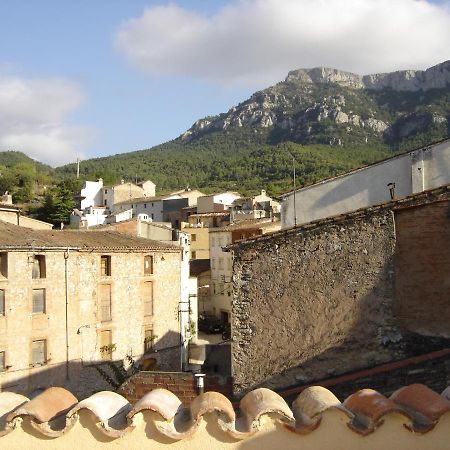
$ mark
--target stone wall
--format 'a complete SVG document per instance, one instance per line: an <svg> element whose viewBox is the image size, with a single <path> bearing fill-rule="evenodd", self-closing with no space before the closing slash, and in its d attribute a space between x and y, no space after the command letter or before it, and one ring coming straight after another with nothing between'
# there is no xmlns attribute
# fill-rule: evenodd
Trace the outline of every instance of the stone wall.
<svg viewBox="0 0 450 450"><path fill-rule="evenodd" d="M398 205L409 206L425 201L448 199L448 193L446 189L438 195L422 194L409 201L401 201L314 223L233 246L234 256L234 274L232 368L235 394L241 395L255 386L278 388L301 384L431 351L445 346L446 342L433 338L427 338L403 328L395 313L395 273L394 260L396 241L393 207ZM441 239L435 249L442 252L445 248ZM435 305L445 306L445 300ZM430 265L428 270L432 273L434 265ZM423 306L422 317L427 309Z"/></svg>

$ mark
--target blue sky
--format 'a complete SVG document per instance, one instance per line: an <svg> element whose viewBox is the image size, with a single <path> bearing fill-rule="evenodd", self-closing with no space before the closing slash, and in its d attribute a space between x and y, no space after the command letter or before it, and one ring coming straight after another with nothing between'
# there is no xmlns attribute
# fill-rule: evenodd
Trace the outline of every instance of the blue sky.
<svg viewBox="0 0 450 450"><path fill-rule="evenodd" d="M289 70L301 67L330 66L361 73L368 73L409 68L422 69L450 58L450 16L447 2L430 2L414 0L284 0L181 0L177 1L109 0L0 0L0 150L19 150L54 166L74 160L78 156L87 158L147 148L176 137L199 118L224 111L246 98L253 92L283 79Z"/></svg>

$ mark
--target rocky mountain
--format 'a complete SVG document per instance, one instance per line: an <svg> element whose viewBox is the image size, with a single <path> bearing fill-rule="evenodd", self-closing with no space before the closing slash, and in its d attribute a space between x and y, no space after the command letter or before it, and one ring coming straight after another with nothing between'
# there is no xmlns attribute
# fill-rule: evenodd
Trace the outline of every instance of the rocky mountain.
<svg viewBox="0 0 450 450"><path fill-rule="evenodd" d="M255 93L247 100L232 108L226 113L199 120L180 137L185 141L190 141L207 133L218 132L235 128L252 128L255 132L266 128L269 143L276 143L288 140L303 144L317 143L342 146L360 144L386 144L395 149L407 145L420 144L445 137L449 134L450 102L450 60L423 71L410 70L361 76L353 73L327 68L299 69L289 72L285 80L271 87Z"/></svg>

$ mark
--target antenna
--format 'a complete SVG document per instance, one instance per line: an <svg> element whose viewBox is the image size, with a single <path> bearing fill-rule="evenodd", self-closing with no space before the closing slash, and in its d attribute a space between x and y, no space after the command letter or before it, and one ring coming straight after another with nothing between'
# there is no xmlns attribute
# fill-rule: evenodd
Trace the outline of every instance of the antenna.
<svg viewBox="0 0 450 450"><path fill-rule="evenodd" d="M294 226L297 226L297 222L296 203L296 172L295 163L295 159L294 157L292 158L293 164L293 191L294 211Z"/></svg>

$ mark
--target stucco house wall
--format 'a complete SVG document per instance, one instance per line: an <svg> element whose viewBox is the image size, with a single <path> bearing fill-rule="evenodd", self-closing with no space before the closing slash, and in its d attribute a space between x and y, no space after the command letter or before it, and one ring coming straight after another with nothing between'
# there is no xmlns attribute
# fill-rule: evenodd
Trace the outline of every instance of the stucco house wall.
<svg viewBox="0 0 450 450"><path fill-rule="evenodd" d="M281 216L283 229L320 219L356 210L363 207L367 207L392 200L388 184L395 183L395 198L402 198L415 193L439 187L450 183L450 139L441 143L420 149L353 171L349 173L296 190L295 195L295 209L294 205L294 193L290 192L282 196Z"/></svg>

